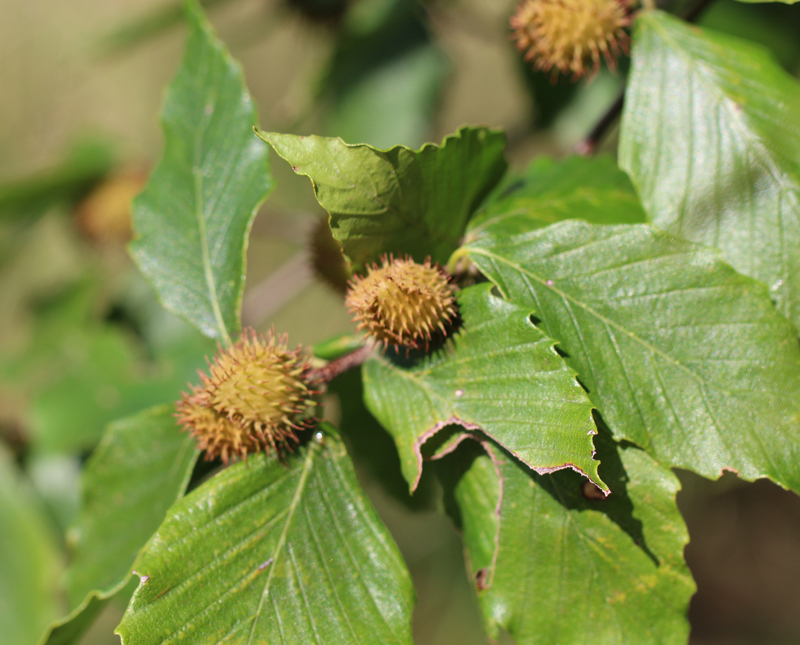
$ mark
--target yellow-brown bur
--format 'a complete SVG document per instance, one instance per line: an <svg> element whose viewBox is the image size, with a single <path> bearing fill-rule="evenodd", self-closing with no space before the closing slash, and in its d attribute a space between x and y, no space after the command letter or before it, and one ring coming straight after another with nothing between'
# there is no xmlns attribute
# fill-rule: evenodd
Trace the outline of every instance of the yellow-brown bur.
<svg viewBox="0 0 800 645"><path fill-rule="evenodd" d="M210 375L200 373L201 385L191 385L191 393L182 393L180 401L176 405L178 422L196 438L199 447L206 452L207 461L219 457L226 463L234 456L243 457L263 450L276 452L279 456L286 450L291 450L297 440L296 431L308 425L315 392L309 389L305 379L311 367L299 350L289 351L286 347L286 339L270 333L262 337L251 330L228 349L220 349L209 366Z"/></svg>
<svg viewBox="0 0 800 645"><path fill-rule="evenodd" d="M388 345L410 349L427 348L434 333L446 333L449 324L456 315L456 304L454 296L454 286L450 283L448 275L427 260L421 265L410 259L384 258L381 267L374 265L363 278L357 277L351 282L346 299L347 305L362 329L375 339Z"/></svg>
<svg viewBox="0 0 800 645"><path fill-rule="evenodd" d="M532 61L536 69L547 71L555 68L565 74L571 72L574 79L598 71L601 54L611 67L615 67L616 59L620 52L628 50L629 38L624 29L630 24L630 0L522 0L510 20L513 38L519 51L524 54L525 60Z"/></svg>

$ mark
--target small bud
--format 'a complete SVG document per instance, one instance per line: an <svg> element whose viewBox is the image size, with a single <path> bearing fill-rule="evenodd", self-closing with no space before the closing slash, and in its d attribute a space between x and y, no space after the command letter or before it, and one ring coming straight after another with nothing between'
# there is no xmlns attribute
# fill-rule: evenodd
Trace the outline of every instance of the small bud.
<svg viewBox="0 0 800 645"><path fill-rule="evenodd" d="M524 54L525 60L532 61L536 69L548 71L554 68L565 74L572 72L574 80L589 73L585 63L591 60L591 75L596 74L599 68L601 53L611 68L615 67L617 57L621 51L628 52L629 36L624 30L630 23L630 0L522 0L510 20L514 40L519 51Z"/></svg>
<svg viewBox="0 0 800 645"><path fill-rule="evenodd" d="M446 334L448 326L456 314L455 289L446 273L427 259L424 264L417 264L411 258L395 259L383 257L381 268L374 264L365 278L357 277L351 282L346 300L347 305L359 323L359 327L377 340L395 348L418 349L423 346L427 349L434 334Z"/></svg>
<svg viewBox="0 0 800 645"><path fill-rule="evenodd" d="M291 450L298 441L294 431L309 427L314 391L309 389L306 379L311 367L299 349L290 352L286 347L286 338L269 333L262 337L251 330L229 348L220 350L209 365L210 376L201 372L201 385L191 385L191 394L182 393L180 401L176 404L178 422L197 439L198 446L205 451L207 461L219 456L226 465L233 456L244 457L252 453L273 451L280 457L285 450Z"/></svg>

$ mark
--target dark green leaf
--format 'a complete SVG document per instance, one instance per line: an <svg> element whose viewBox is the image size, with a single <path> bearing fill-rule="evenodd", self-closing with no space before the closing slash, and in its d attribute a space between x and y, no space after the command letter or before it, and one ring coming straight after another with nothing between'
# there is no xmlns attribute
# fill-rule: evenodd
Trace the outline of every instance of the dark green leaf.
<svg viewBox="0 0 800 645"><path fill-rule="evenodd" d="M554 348L555 341L544 335L529 319L531 309L519 307L492 295L488 284L468 288L458 294L463 327L444 347L408 367L390 351L383 355L376 355L364 364L365 400L369 409L394 438L399 451L404 476L413 490L422 470L422 445L446 426L459 425L470 430L480 429L538 472L549 472L571 466L602 486L593 456L592 436L595 432L590 400Z"/></svg>
<svg viewBox="0 0 800 645"><path fill-rule="evenodd" d="M118 630L125 645L163 644L167 638L190 638L193 645L227 642L355 644L394 643L411 644L410 618L414 595L410 579L394 543L359 486L344 447L336 437L321 434L285 466L260 454L223 471L173 506L138 569L143 579Z"/></svg>
<svg viewBox="0 0 800 645"><path fill-rule="evenodd" d="M162 406L111 424L87 465L82 478L83 503L75 525L71 530L73 557L66 576L66 588L71 607L76 607L93 591L104 597L110 596L124 585L142 549L161 524L169 507L184 494L198 454L192 436L181 432L175 420L172 407Z"/></svg>
<svg viewBox="0 0 800 645"><path fill-rule="evenodd" d="M721 249L726 260L739 271L767 283L780 311L800 327L800 129L800 85L759 48L740 40L697 29L660 12L648 12L639 18L633 54L633 70L626 97L620 148L620 164L632 176L653 224L673 234Z"/></svg>
<svg viewBox="0 0 800 645"><path fill-rule="evenodd" d="M537 158L523 174L508 176L493 193L470 224L471 235L475 235L484 226L521 215L526 215L525 227L532 226L535 220L541 227L566 219L578 218L600 224L645 222L646 215L627 176L617 166L611 157L603 156L590 159L574 156L560 162L544 157Z"/></svg>
<svg viewBox="0 0 800 645"><path fill-rule="evenodd" d="M632 643L686 643L689 627L686 613L694 585L683 559L683 549L689 538L674 499L680 484L672 472L637 449L620 449L603 434L597 440L602 464L601 473L614 492L606 499L586 497L584 490L592 485L568 471L545 476L535 475L505 455L476 454L469 441L454 456L464 474L453 488L472 572L490 636L497 638L500 627L510 632L518 645L583 644L590 633L592 642L625 645ZM486 492L502 490L498 540L490 530L497 525L496 497Z"/></svg>
<svg viewBox="0 0 800 645"><path fill-rule="evenodd" d="M0 623L3 642L16 645L34 645L48 624L58 616L60 610L56 594L57 584L60 567L60 557L45 517L39 508L35 499L22 479L10 457L0 444Z"/></svg>
<svg viewBox="0 0 800 645"><path fill-rule="evenodd" d="M378 422L366 408L363 393L363 380L361 370L354 369L346 372L332 381L326 393L332 394L338 398L338 407L340 411L339 430L358 471L361 482L378 482L383 490L403 505L416 510L424 509L433 510L435 494L433 478L423 476L412 496L401 469L401 464L393 438Z"/></svg>
<svg viewBox="0 0 800 645"><path fill-rule="evenodd" d="M270 133L259 133L297 173L311 178L318 202L329 212L334 237L342 243L346 253L358 269L378 260L382 254L410 255L421 263L428 255L436 262L445 263L457 247L470 216L503 175L506 165L503 153L505 134L483 128L464 128L443 141L441 146L427 144L417 152L401 146L383 152L367 145L349 145L338 139Z"/></svg>
<svg viewBox="0 0 800 645"><path fill-rule="evenodd" d="M391 0L379 18L365 28L365 20L355 20L348 13L322 81L321 94L331 102L325 120L326 132L348 141L367 143L380 149L399 144L415 147L427 141L432 128L435 109L444 86L444 78L449 68L448 60L439 47L433 42L416 2L407 0ZM351 12L364 11L355 6Z"/></svg>
<svg viewBox="0 0 800 645"><path fill-rule="evenodd" d="M713 251L673 238L646 225L597 226L571 221L519 234L520 223L510 226L503 222L484 228L467 249L472 259L512 302L534 309L544 331L557 340L616 437L634 441L663 463L688 468L713 479L724 469L732 469L748 480L766 476L796 491L800 490L800 354L794 329L774 308L763 284L736 273Z"/></svg>
<svg viewBox="0 0 800 645"><path fill-rule="evenodd" d="M190 31L183 63L169 90L162 114L165 143L164 153L145 190L134 202L134 226L136 238L131 245L131 253L142 272L151 282L165 307L192 323L206 335L226 341L240 329L240 311L245 269L245 252L249 230L258 207L272 187L267 150L253 134L252 129L257 120L256 109L244 85L241 69L216 38L196 2L186 3Z"/></svg>

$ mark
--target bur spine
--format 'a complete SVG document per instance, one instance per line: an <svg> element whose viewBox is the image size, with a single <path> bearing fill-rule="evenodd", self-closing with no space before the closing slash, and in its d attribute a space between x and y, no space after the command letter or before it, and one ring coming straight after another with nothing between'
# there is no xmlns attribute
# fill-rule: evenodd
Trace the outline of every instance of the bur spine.
<svg viewBox="0 0 800 645"><path fill-rule="evenodd" d="M518 49L537 70L570 73L575 80L588 74L595 75L599 69L601 55L612 69L616 66L616 60L620 53L628 51L630 39L625 30L631 23L631 8L628 0L522 0L510 20L512 35Z"/></svg>
<svg viewBox="0 0 800 645"><path fill-rule="evenodd" d="M409 349L428 349L431 341L436 335L446 335L450 326L456 315L455 288L446 272L428 258L421 265L409 257L397 259L390 256L382 258L382 266L372 265L365 277L355 277L351 282L345 302L358 323L358 328L386 346Z"/></svg>
<svg viewBox="0 0 800 645"><path fill-rule="evenodd" d="M248 329L231 347L219 350L209 365L209 374L200 372L200 385L190 385L190 392L182 394L176 405L178 423L197 440L198 447L205 451L207 461L219 457L226 464L233 458L243 458L263 450L268 454L273 451L280 457L292 450L298 440L296 432L311 425L315 391L309 388L308 377L311 367L300 348L293 351L287 349L285 336L276 336L272 331L264 336Z"/></svg>

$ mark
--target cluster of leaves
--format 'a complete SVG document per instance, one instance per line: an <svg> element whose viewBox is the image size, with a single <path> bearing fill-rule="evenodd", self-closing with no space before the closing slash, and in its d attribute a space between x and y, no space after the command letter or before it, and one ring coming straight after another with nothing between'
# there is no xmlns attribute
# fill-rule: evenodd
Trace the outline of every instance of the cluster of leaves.
<svg viewBox="0 0 800 645"><path fill-rule="evenodd" d="M462 532L469 568L489 637L507 630L518 643L585 642L686 642L686 610L695 586L683 559L687 532L675 503L677 466L714 478L727 468L750 480L765 477L800 493L800 266L800 134L800 86L760 50L738 40L695 28L654 9L637 17L618 166L611 158L538 159L523 173L507 173L502 132L466 127L437 145L383 150L321 137L258 133L297 173L308 176L333 232L356 272L386 252L428 258L482 280L458 292L461 326L442 348L428 355L371 354L361 368L364 404L395 441L406 483L414 491L425 463L442 481L447 509ZM361 434L346 409L358 405L337 384L344 412L340 429L323 420L287 464L260 456L229 466L187 492L199 456L190 437L178 433L170 407L151 408L110 425L83 475L84 502L72 533L73 558L66 577L71 614L50 626L41 643L73 643L107 601L137 575L139 583L118 631L125 644L253 642L410 643L414 590L398 549L359 485L346 445ZM164 107L165 152L135 208L134 258L165 307L224 344L239 333L246 244L255 212L272 188L267 146L252 133L257 117L238 66L214 35L197 3L186 2L190 31L186 54ZM23 524L0 553L28 571L29 586L15 593L17 608L53 592L36 527ZM1 524L15 520L15 492L0 504ZM53 618L51 610L20 629L31 630Z"/></svg>

